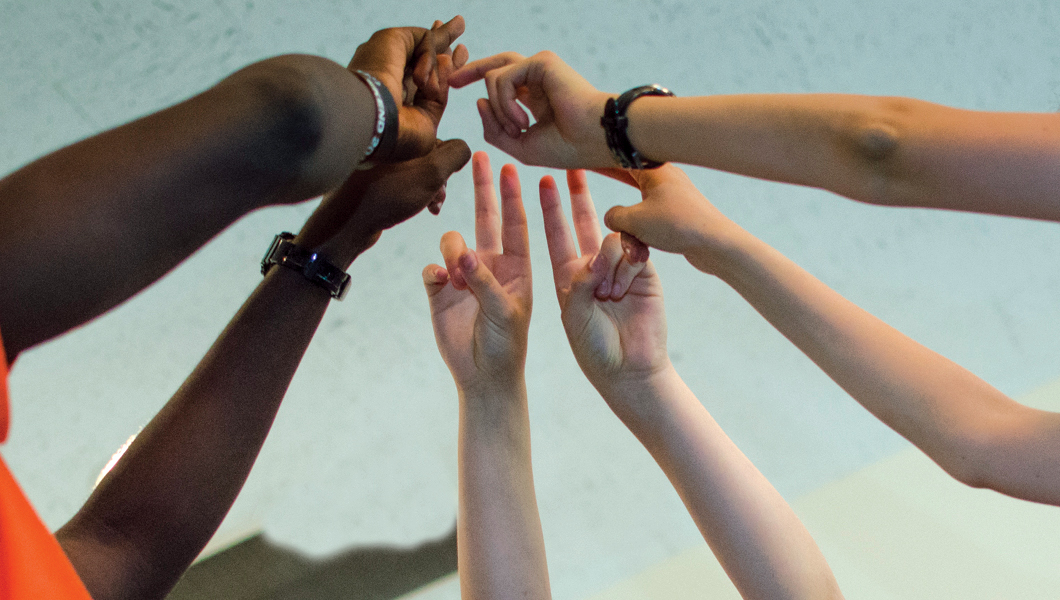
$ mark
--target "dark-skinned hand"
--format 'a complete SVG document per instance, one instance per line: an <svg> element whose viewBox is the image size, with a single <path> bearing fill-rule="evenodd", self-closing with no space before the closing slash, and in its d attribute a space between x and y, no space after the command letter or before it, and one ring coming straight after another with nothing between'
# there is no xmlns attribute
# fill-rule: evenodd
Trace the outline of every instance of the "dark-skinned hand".
<svg viewBox="0 0 1060 600"><path fill-rule="evenodd" d="M459 170L470 160L471 152L464 140L455 139L442 142L436 140L432 151L421 157L391 164L382 164L368 170L356 172L340 187L326 195L320 205L309 218L294 242L301 246L314 249L345 270L359 254L371 247L378 239L382 231L406 220L428 207L432 213L437 214L444 199L446 182L451 175Z"/></svg>
<svg viewBox="0 0 1060 600"><path fill-rule="evenodd" d="M468 50L462 45L450 48L464 30L464 19L459 15L446 23L437 20L431 29L412 27L389 28L375 32L369 40L359 46L348 67L350 71L363 70L378 78L389 90L399 105L399 130L397 146L390 157L373 157L373 162L395 162L425 155L434 148L439 123L447 103L450 74L468 61Z"/></svg>

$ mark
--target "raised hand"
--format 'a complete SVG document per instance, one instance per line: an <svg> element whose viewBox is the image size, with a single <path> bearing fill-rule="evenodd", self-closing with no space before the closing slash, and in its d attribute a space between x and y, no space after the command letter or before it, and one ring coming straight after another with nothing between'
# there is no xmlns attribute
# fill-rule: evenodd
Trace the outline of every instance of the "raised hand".
<svg viewBox="0 0 1060 600"><path fill-rule="evenodd" d="M607 401L612 402L621 395L614 392L668 370L670 365L666 349L666 327L661 282L643 247L633 239L621 240L618 233L603 238L583 171L568 171L568 178L576 243L569 230L555 181L550 177L543 178L540 185L541 202L555 285L564 327L573 352L584 373Z"/></svg>
<svg viewBox="0 0 1060 600"><path fill-rule="evenodd" d="M609 94L599 91L552 52L545 51L528 58L513 52L507 52L471 62L456 70L448 80L452 87L459 88L481 79L485 80L488 98L478 100L478 106L486 141L527 164L564 168L598 168L613 167L615 163L609 152L600 119ZM536 122L532 125L520 102L528 108Z"/></svg>
<svg viewBox="0 0 1060 600"><path fill-rule="evenodd" d="M513 165L505 165L501 171L500 181L502 204L499 211L488 156L483 152L477 152L472 159L475 190L475 224L476 250L469 250L459 232L447 232L441 240L441 249L446 267L431 264L423 270L423 279L429 299L436 338L440 351L458 386L464 392L485 386L521 383L525 361L528 329L532 305L532 286L528 231L517 172Z"/></svg>
<svg viewBox="0 0 1060 600"><path fill-rule="evenodd" d="M399 125L398 144L393 157L387 157L388 161L412 158L424 155L433 148L437 133L437 128L447 103L450 73L464 65L468 58L467 48L462 45L449 48L464 31L464 20L460 15L445 23L437 20L431 29L412 27L389 28L375 32L367 42L359 46L348 67L352 71L363 70L372 74L385 84L399 106Z"/></svg>
<svg viewBox="0 0 1060 600"><path fill-rule="evenodd" d="M615 206L605 214L604 223L613 230L630 234L648 246L665 251L684 255L698 270L717 275L725 251L739 235L746 235L745 231L725 216L704 197L681 169L671 164L665 164L661 168L641 171L631 170L609 169L601 172L638 188L642 194L642 202L629 207Z"/></svg>
<svg viewBox="0 0 1060 600"><path fill-rule="evenodd" d="M318 250L338 265L346 268L361 253L377 241L382 231L410 218L427 207L436 215L445 197L445 188L448 178L466 164L470 157L470 151L466 143L460 140L441 142L426 156L397 163L379 165L369 170L356 172L340 187L327 195L307 221L298 236L297 244Z"/></svg>

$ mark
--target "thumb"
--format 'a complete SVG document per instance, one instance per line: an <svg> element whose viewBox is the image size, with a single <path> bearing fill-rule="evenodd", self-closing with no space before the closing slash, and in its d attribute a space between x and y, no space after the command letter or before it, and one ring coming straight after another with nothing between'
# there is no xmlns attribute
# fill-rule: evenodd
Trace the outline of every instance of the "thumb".
<svg viewBox="0 0 1060 600"><path fill-rule="evenodd" d="M629 206L614 206L605 213L604 218L604 222L607 227L613 231L627 233L637 237L637 221L636 214L638 205Z"/></svg>
<svg viewBox="0 0 1060 600"><path fill-rule="evenodd" d="M513 314L512 306L507 300L507 293L487 267L482 262L473 250L469 249L459 257L459 267L467 286L478 301L482 311L493 322L499 324L506 324L511 321Z"/></svg>
<svg viewBox="0 0 1060 600"><path fill-rule="evenodd" d="M428 187L435 189L445 184L449 177L454 173L462 169L471 159L471 152L466 142L460 139L452 139L440 143L424 157L428 172L424 180Z"/></svg>
<svg viewBox="0 0 1060 600"><path fill-rule="evenodd" d="M424 285L429 298L434 296L444 289L449 281L449 273L442 267L435 264L431 264L424 268L422 275Z"/></svg>

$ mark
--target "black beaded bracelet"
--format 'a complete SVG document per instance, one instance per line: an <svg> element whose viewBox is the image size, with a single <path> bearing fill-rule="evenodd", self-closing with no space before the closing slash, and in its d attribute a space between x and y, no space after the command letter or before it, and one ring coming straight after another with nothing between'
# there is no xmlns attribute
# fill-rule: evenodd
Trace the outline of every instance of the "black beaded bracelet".
<svg viewBox="0 0 1060 600"><path fill-rule="evenodd" d="M631 169L650 169L660 167L663 163L644 158L633 146L628 136L628 119L626 112L633 101L643 96L676 96L673 92L656 84L652 84L631 89L621 95L617 99L609 98L605 105L604 113L601 119L601 125L605 130L605 134L608 147L616 161L622 168Z"/></svg>

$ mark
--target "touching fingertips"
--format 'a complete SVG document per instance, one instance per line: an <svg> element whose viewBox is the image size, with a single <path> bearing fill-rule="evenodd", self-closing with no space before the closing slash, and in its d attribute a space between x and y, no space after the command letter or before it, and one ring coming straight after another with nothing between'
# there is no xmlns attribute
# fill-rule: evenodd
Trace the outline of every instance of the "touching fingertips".
<svg viewBox="0 0 1060 600"><path fill-rule="evenodd" d="M622 248L628 258L630 263L635 264L643 263L648 260L650 253L648 246L632 235L626 232L621 232L621 238Z"/></svg>
<svg viewBox="0 0 1060 600"><path fill-rule="evenodd" d="M465 272L472 272L478 267L478 260L476 254L472 251L469 250L459 258L459 264L461 269Z"/></svg>
<svg viewBox="0 0 1060 600"><path fill-rule="evenodd" d="M467 289L467 284L463 274L458 268L449 273L449 277L454 289L459 290L463 290Z"/></svg>
<svg viewBox="0 0 1060 600"><path fill-rule="evenodd" d="M605 280L600 283L597 287L595 291L595 296L600 300L606 299L610 296L611 290L611 283Z"/></svg>

